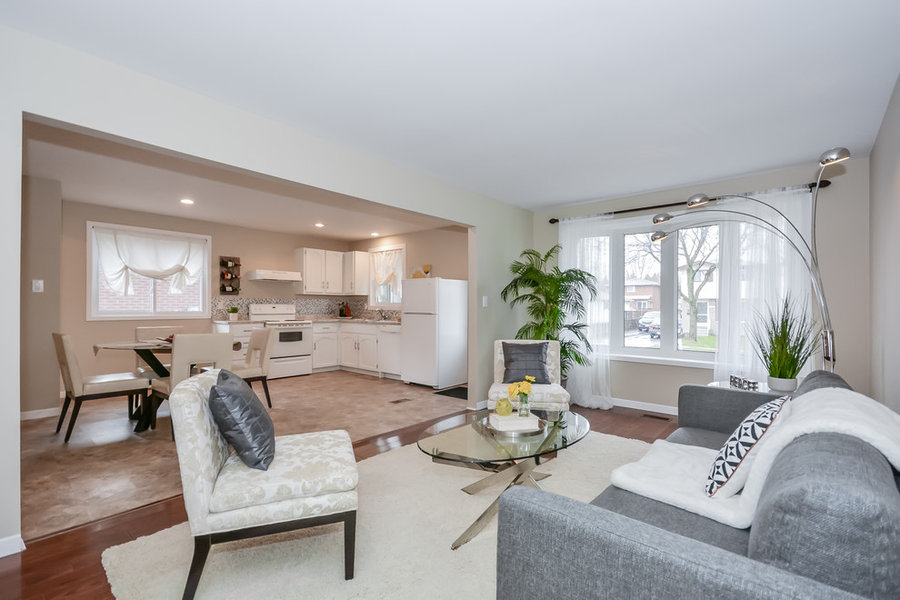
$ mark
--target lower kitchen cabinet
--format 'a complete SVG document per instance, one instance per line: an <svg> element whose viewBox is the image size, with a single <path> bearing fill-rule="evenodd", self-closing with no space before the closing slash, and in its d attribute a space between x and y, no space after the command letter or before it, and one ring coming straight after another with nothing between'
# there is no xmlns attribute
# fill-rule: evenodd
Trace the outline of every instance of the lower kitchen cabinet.
<svg viewBox="0 0 900 600"><path fill-rule="evenodd" d="M355 333L342 331L340 335L340 365L344 366L373 371L377 371L378 367L377 337L376 333Z"/></svg>
<svg viewBox="0 0 900 600"><path fill-rule="evenodd" d="M339 366L338 332L338 326L333 324L314 324L313 329L313 346L312 363L314 369Z"/></svg>

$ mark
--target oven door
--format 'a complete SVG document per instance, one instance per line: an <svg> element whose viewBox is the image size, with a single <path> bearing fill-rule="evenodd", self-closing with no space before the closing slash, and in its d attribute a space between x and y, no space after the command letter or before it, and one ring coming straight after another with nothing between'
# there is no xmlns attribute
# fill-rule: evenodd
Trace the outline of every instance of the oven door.
<svg viewBox="0 0 900 600"><path fill-rule="evenodd" d="M276 328L272 354L273 358L282 357L306 355L311 354L312 348L312 329L307 327L302 328Z"/></svg>

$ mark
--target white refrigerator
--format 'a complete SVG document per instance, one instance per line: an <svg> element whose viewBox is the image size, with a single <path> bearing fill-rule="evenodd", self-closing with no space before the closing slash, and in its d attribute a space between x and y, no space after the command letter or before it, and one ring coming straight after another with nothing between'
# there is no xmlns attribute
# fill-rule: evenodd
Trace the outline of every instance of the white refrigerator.
<svg viewBox="0 0 900 600"><path fill-rule="evenodd" d="M467 380L467 281L435 277L403 280L402 285L401 355L401 380L406 383L414 383L431 386L437 389L464 384Z"/></svg>

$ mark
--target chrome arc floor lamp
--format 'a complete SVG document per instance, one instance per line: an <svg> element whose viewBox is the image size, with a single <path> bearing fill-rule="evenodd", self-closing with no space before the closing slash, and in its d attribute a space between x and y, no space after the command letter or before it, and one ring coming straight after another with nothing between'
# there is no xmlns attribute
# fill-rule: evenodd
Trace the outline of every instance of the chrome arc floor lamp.
<svg viewBox="0 0 900 600"><path fill-rule="evenodd" d="M837 147L824 152L819 158L819 170L812 199L811 212L811 225L809 239L777 208L759 199L739 194L729 194L713 197L701 193L693 195L688 199L685 210L675 214L667 213L659 213L653 217L653 225L660 225L668 223L689 214L710 213L710 219L699 222L692 219L691 226L706 225L723 221L742 221L757 225L777 235L786 241L801 257L810 274L813 291L820 309L823 327L821 336L823 368L834 371L836 362L834 333L823 287L817 254L816 229L817 199L824 170L828 167L849 159L851 155L847 148ZM715 207L715 201L729 198L738 198L755 202L764 206L769 210L781 217L788 226L780 227L777 223L763 217L737 210ZM668 231L658 230L651 235L651 240L657 242L666 238L672 230Z"/></svg>

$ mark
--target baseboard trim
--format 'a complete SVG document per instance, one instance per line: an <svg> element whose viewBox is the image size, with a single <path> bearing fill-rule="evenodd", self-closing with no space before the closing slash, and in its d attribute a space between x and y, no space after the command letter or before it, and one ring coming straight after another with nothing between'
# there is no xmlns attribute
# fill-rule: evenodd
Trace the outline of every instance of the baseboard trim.
<svg viewBox="0 0 900 600"><path fill-rule="evenodd" d="M22 421L31 420L49 417L58 416L60 411L59 407L51 408L26 411L22 411L20 414L20 420Z"/></svg>
<svg viewBox="0 0 900 600"><path fill-rule="evenodd" d="M664 414L677 416L678 412L678 408L674 406L643 402L617 398L613 398L613 402L614 406Z"/></svg>
<svg viewBox="0 0 900 600"><path fill-rule="evenodd" d="M25 545L23 540L20 535L16 535L3 538L0 538L0 558L21 552L25 550Z"/></svg>

